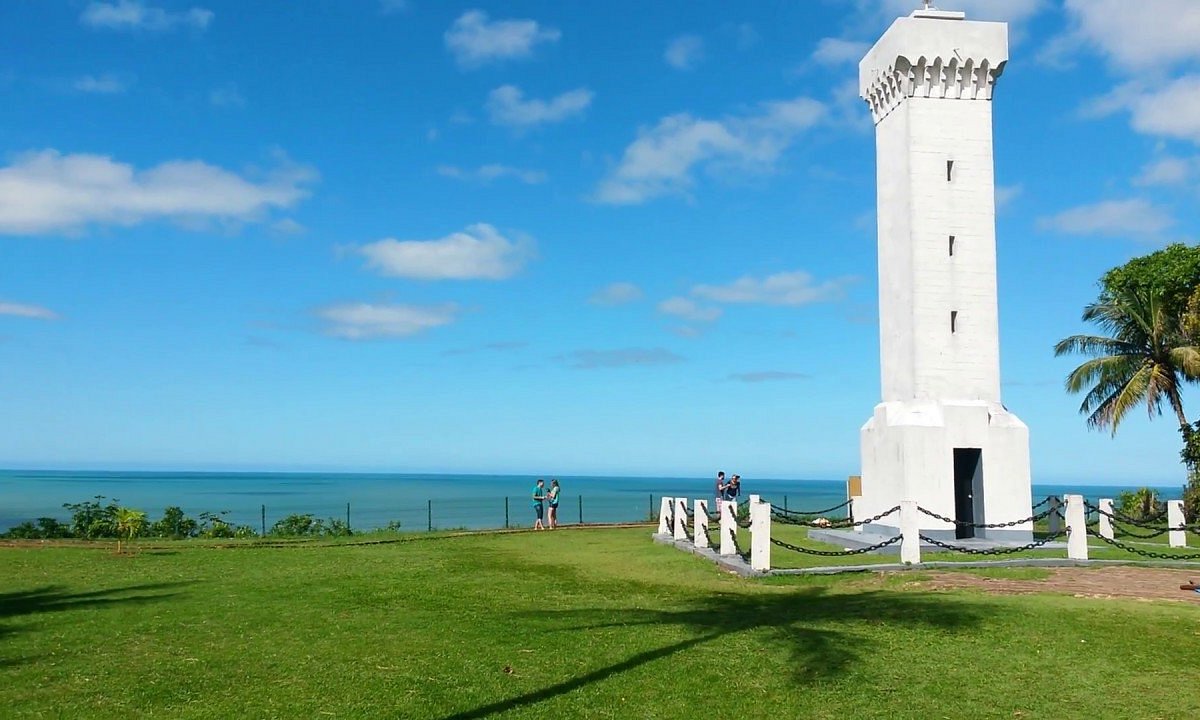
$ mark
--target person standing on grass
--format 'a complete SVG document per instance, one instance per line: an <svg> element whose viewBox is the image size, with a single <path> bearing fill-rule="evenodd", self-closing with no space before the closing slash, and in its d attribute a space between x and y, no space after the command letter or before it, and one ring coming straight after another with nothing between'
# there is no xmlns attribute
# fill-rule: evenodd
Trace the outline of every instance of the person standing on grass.
<svg viewBox="0 0 1200 720"><path fill-rule="evenodd" d="M722 471L718 471L716 478L716 485L715 498L718 504L717 506L719 510L719 503L726 498L725 497L727 486L725 478L725 473Z"/></svg>
<svg viewBox="0 0 1200 720"><path fill-rule="evenodd" d="M736 503L740 494L740 475L734 474L727 485L726 495L726 499Z"/></svg>
<svg viewBox="0 0 1200 720"><path fill-rule="evenodd" d="M544 480L539 478L533 490L532 497L532 502L535 518L534 529L539 530L546 529L543 523L544 511L545 507L546 493Z"/></svg>
<svg viewBox="0 0 1200 720"><path fill-rule="evenodd" d="M547 494L548 508L548 523L550 529L556 529L558 525L557 520L557 512L559 504L560 485L558 479L552 479L550 488Z"/></svg>

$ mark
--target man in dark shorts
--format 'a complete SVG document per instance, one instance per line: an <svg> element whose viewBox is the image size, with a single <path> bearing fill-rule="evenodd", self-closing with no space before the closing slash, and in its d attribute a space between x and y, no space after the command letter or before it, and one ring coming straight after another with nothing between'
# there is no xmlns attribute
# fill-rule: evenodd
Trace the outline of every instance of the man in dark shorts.
<svg viewBox="0 0 1200 720"><path fill-rule="evenodd" d="M725 473L722 471L718 471L716 478L716 485L715 498L718 503L725 499L725 494L727 487L725 479ZM719 505L717 507L719 511Z"/></svg>
<svg viewBox="0 0 1200 720"><path fill-rule="evenodd" d="M539 530L544 529L543 521L545 508L544 504L546 497L545 485L543 479L538 479L532 493L532 504L535 516L534 529Z"/></svg>

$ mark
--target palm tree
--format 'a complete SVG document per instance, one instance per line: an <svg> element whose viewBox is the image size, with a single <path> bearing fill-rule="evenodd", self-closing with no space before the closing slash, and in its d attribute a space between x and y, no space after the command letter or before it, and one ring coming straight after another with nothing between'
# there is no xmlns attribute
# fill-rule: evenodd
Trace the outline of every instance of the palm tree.
<svg viewBox="0 0 1200 720"><path fill-rule="evenodd" d="M1098 326L1108 335L1075 335L1064 339L1055 345L1056 356L1078 353L1092 357L1067 375L1065 386L1070 393L1086 392L1079 411L1087 417L1088 426L1095 429L1111 428L1113 433L1129 412L1139 405L1145 405L1151 418L1162 413L1162 404L1165 400L1175 414L1186 439L1191 429L1183 409L1181 388L1184 383L1200 379L1200 348L1186 344L1180 331L1179 320L1167 312L1160 296L1153 292L1135 290L1104 297L1085 308L1081 319Z"/></svg>
<svg viewBox="0 0 1200 720"><path fill-rule="evenodd" d="M130 543L134 537L141 533L146 523L146 516L144 512L124 507L115 509L114 518L117 535L117 554L121 553L121 539L123 535Z"/></svg>

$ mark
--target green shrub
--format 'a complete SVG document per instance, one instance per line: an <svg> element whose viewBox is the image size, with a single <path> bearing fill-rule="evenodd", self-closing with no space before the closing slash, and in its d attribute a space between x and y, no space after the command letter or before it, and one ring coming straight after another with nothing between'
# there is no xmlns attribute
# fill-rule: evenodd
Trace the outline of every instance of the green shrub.
<svg viewBox="0 0 1200 720"><path fill-rule="evenodd" d="M325 529L323 522L317 519L311 514L294 514L285 517L274 524L269 532L269 535L278 536L305 536L320 535L324 533Z"/></svg>
<svg viewBox="0 0 1200 720"><path fill-rule="evenodd" d="M153 537L179 539L193 537L199 535L199 523L194 519L187 517L181 508L177 506L169 506L164 510L162 518L149 526L147 534Z"/></svg>
<svg viewBox="0 0 1200 720"><path fill-rule="evenodd" d="M115 498L106 504L101 503L107 498L98 494L94 499L80 503L64 503L63 507L72 513L71 530L73 536L86 539L118 537L115 520L117 511L119 507Z"/></svg>
<svg viewBox="0 0 1200 720"><path fill-rule="evenodd" d="M1150 488L1143 487L1135 491L1129 492L1123 492L1119 494L1116 509L1121 515L1136 521L1146 521L1156 519L1166 512L1166 504L1160 500L1157 491Z"/></svg>

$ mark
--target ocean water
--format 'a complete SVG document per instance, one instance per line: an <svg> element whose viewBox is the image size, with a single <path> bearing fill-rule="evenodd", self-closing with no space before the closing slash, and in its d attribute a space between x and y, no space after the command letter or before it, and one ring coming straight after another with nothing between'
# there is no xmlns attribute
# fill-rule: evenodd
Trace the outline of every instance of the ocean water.
<svg viewBox="0 0 1200 720"><path fill-rule="evenodd" d="M191 517L203 512L226 512L226 521L260 530L291 514L310 514L322 518L350 519L351 526L359 530L382 527L393 521L410 530L467 528L473 529L529 526L534 521L530 498L535 476L312 473L240 473L120 471L0 471L0 530L43 516L68 521L70 514L62 505L92 499L98 495L147 512L151 520L159 518L166 506L178 505ZM559 509L560 524L643 521L656 512L662 496L710 497L713 493L713 478L559 476L563 494ZM845 498L845 480L810 479L795 480L743 478L743 498L754 492L776 505L799 511L818 511L841 503ZM1034 501L1051 494L1082 493L1092 501L1137 487L1034 485ZM1158 488L1164 499L1179 498L1181 486ZM842 510L828 515L842 517Z"/></svg>

